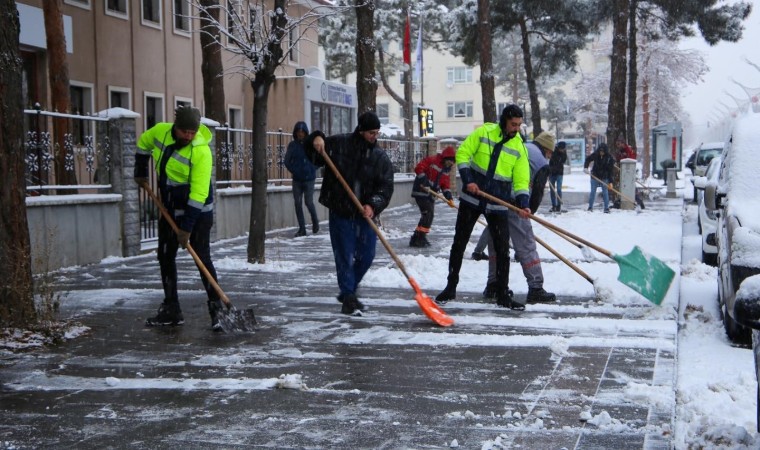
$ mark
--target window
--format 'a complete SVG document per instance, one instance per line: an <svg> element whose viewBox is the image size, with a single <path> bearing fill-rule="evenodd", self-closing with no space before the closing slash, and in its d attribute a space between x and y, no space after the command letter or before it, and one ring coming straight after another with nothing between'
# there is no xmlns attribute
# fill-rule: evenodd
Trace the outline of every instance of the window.
<svg viewBox="0 0 760 450"><path fill-rule="evenodd" d="M127 109L131 109L131 105L130 90L127 88L116 87L108 86L109 104L109 108L114 108L119 107Z"/></svg>
<svg viewBox="0 0 760 450"><path fill-rule="evenodd" d="M473 104L471 100L466 102L447 102L447 118L473 118Z"/></svg>
<svg viewBox="0 0 760 450"><path fill-rule="evenodd" d="M142 17L143 23L147 23L147 24L160 27L161 21L161 2L158 0L142 0Z"/></svg>
<svg viewBox="0 0 760 450"><path fill-rule="evenodd" d="M64 3L90 10L90 0L64 0Z"/></svg>
<svg viewBox="0 0 760 450"><path fill-rule="evenodd" d="M473 72L472 68L468 67L449 67L447 70L447 83L452 84L464 84L473 82Z"/></svg>
<svg viewBox="0 0 760 450"><path fill-rule="evenodd" d="M288 31L287 43L288 47L288 61L292 63L298 63L298 27L291 27Z"/></svg>
<svg viewBox="0 0 760 450"><path fill-rule="evenodd" d="M174 0L174 27L175 31L189 32L190 30L189 5L186 0Z"/></svg>
<svg viewBox="0 0 760 450"><path fill-rule="evenodd" d="M127 0L106 0L106 14L115 16L124 17L124 18L128 17L128 11Z"/></svg>
<svg viewBox="0 0 760 450"><path fill-rule="evenodd" d="M93 110L93 100L92 96L93 88L91 84L77 83L71 80L70 85L70 111L72 114L85 115L90 115ZM71 132L76 144L80 145L85 141L85 137L93 134L93 123L83 120L70 120L71 128Z"/></svg>
<svg viewBox="0 0 760 450"><path fill-rule="evenodd" d="M376 111L377 115L380 120L381 124L388 124L389 122L389 105L386 103L382 104L377 104L376 107Z"/></svg>
<svg viewBox="0 0 760 450"><path fill-rule="evenodd" d="M230 128L235 128L242 129L242 112L241 108L235 107L229 107L228 110L228 123Z"/></svg>
<svg viewBox="0 0 760 450"><path fill-rule="evenodd" d="M159 94L147 93L146 91L145 98L144 111L145 129L149 129L157 123L164 121L164 99L163 95Z"/></svg>
<svg viewBox="0 0 760 450"><path fill-rule="evenodd" d="M420 106L419 102L413 102L412 109L412 119L417 122L418 118L417 111ZM399 117L403 119L405 116L404 107L400 105L399 110Z"/></svg>
<svg viewBox="0 0 760 450"><path fill-rule="evenodd" d="M193 106L193 103L191 98L178 97L175 97L174 106L175 111L178 108L182 106Z"/></svg>
<svg viewBox="0 0 760 450"><path fill-rule="evenodd" d="M227 0L226 3L226 27L229 33L234 37L239 38L241 34L240 29L239 31L240 21L239 0ZM230 45L236 45L233 39L228 38L227 42L229 46Z"/></svg>

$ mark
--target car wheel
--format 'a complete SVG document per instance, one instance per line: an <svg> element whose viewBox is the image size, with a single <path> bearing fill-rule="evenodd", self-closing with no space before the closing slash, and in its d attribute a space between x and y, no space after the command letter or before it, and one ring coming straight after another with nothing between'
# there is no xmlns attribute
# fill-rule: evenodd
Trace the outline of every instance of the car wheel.
<svg viewBox="0 0 760 450"><path fill-rule="evenodd" d="M726 333L730 340L733 343L746 348L751 348L751 331L738 323L729 315L725 303L722 308L723 322Z"/></svg>
<svg viewBox="0 0 760 450"><path fill-rule="evenodd" d="M717 254L706 253L702 250L702 262L705 264L715 267L717 266Z"/></svg>

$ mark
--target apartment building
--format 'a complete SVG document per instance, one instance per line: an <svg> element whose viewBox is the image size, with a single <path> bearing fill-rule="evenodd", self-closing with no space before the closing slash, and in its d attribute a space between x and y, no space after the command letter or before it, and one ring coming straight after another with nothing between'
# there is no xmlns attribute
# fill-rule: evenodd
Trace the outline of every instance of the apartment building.
<svg viewBox="0 0 760 450"><path fill-rule="evenodd" d="M63 0L63 9L71 99L70 113L88 115L110 108L121 107L141 114L137 127L138 134L158 121L173 121L173 110L180 105L194 105L204 112L202 65L198 13L188 0ZM270 95L268 129L290 131L295 121L304 119L313 128L335 131L348 131L356 113L356 88L301 73L315 73L306 69L318 66L317 31L305 26L299 32L289 35L287 45L297 40L280 69ZM46 110L50 105L44 20L41 0L18 0L17 5L21 21L20 52L23 59L23 96L26 109L38 103ZM251 120L253 96L250 81L240 73L239 67L250 67L250 63L230 52L230 43L225 40L222 59L225 67L224 88L228 124L234 128L252 128ZM237 11L243 17L254 18L260 16L255 8L258 2L243 2L239 0L221 0L222 4ZM289 3L288 15L299 17L315 7L329 5L323 0L300 0Z"/></svg>

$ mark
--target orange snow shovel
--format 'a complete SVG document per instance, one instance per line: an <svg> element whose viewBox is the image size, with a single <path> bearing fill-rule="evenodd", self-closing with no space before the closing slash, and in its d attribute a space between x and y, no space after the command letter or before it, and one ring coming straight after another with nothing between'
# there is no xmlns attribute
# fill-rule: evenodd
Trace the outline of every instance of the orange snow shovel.
<svg viewBox="0 0 760 450"><path fill-rule="evenodd" d="M618 263L620 271L618 278L620 282L628 286L656 305L660 305L668 291L675 275L674 271L662 261L655 257L644 252L637 245L628 255L617 255L532 214L528 217L553 230L558 231L583 244L609 257ZM480 190L479 195L493 202L517 211L522 211L513 205Z"/></svg>
<svg viewBox="0 0 760 450"><path fill-rule="evenodd" d="M365 216L365 218L376 234L396 264L405 276L416 294L415 299L423 312L428 318L440 326L447 327L453 324L454 320L449 316L427 295L423 292L414 278L409 275L404 265L372 219ZM319 153L330 168L349 196L359 211L363 214L364 209L361 203L347 183L336 166L328 155L326 151Z"/></svg>
<svg viewBox="0 0 760 450"><path fill-rule="evenodd" d="M219 322L225 332L245 332L254 331L254 326L256 323L255 315L252 309L248 309L241 311L235 308L222 289L212 276L195 251L188 242L186 249L191 255L200 271L201 271L206 279L212 286L226 307L218 312L218 316ZM159 209L164 218L174 231L178 235L179 229L172 217L163 205L160 199L148 185L142 185L143 189L147 192Z"/></svg>

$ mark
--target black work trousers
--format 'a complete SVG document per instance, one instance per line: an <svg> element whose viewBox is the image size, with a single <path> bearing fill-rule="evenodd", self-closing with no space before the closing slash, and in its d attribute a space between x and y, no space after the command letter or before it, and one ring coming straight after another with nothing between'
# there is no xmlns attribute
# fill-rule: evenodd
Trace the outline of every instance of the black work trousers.
<svg viewBox="0 0 760 450"><path fill-rule="evenodd" d="M435 201L432 197L414 197L419 208L421 215L417 228L418 231L429 232L434 219Z"/></svg>
<svg viewBox="0 0 760 450"><path fill-rule="evenodd" d="M162 282L165 296L165 303L178 303L176 257L179 245L176 235L169 223L161 215L158 226L158 259L160 266ZM210 254L210 231L213 224L213 213L202 213L198 218L189 239L190 244L215 281L218 279ZM221 299L199 268L200 275L209 300L215 301Z"/></svg>
<svg viewBox="0 0 760 450"><path fill-rule="evenodd" d="M475 224L481 214L480 211L466 202L460 202L455 228L455 234L450 253L448 281L448 285L455 288L459 281L459 274L465 249L468 243ZM506 296L509 277L509 230L507 214L486 213L485 216L495 249L496 259L497 296Z"/></svg>

